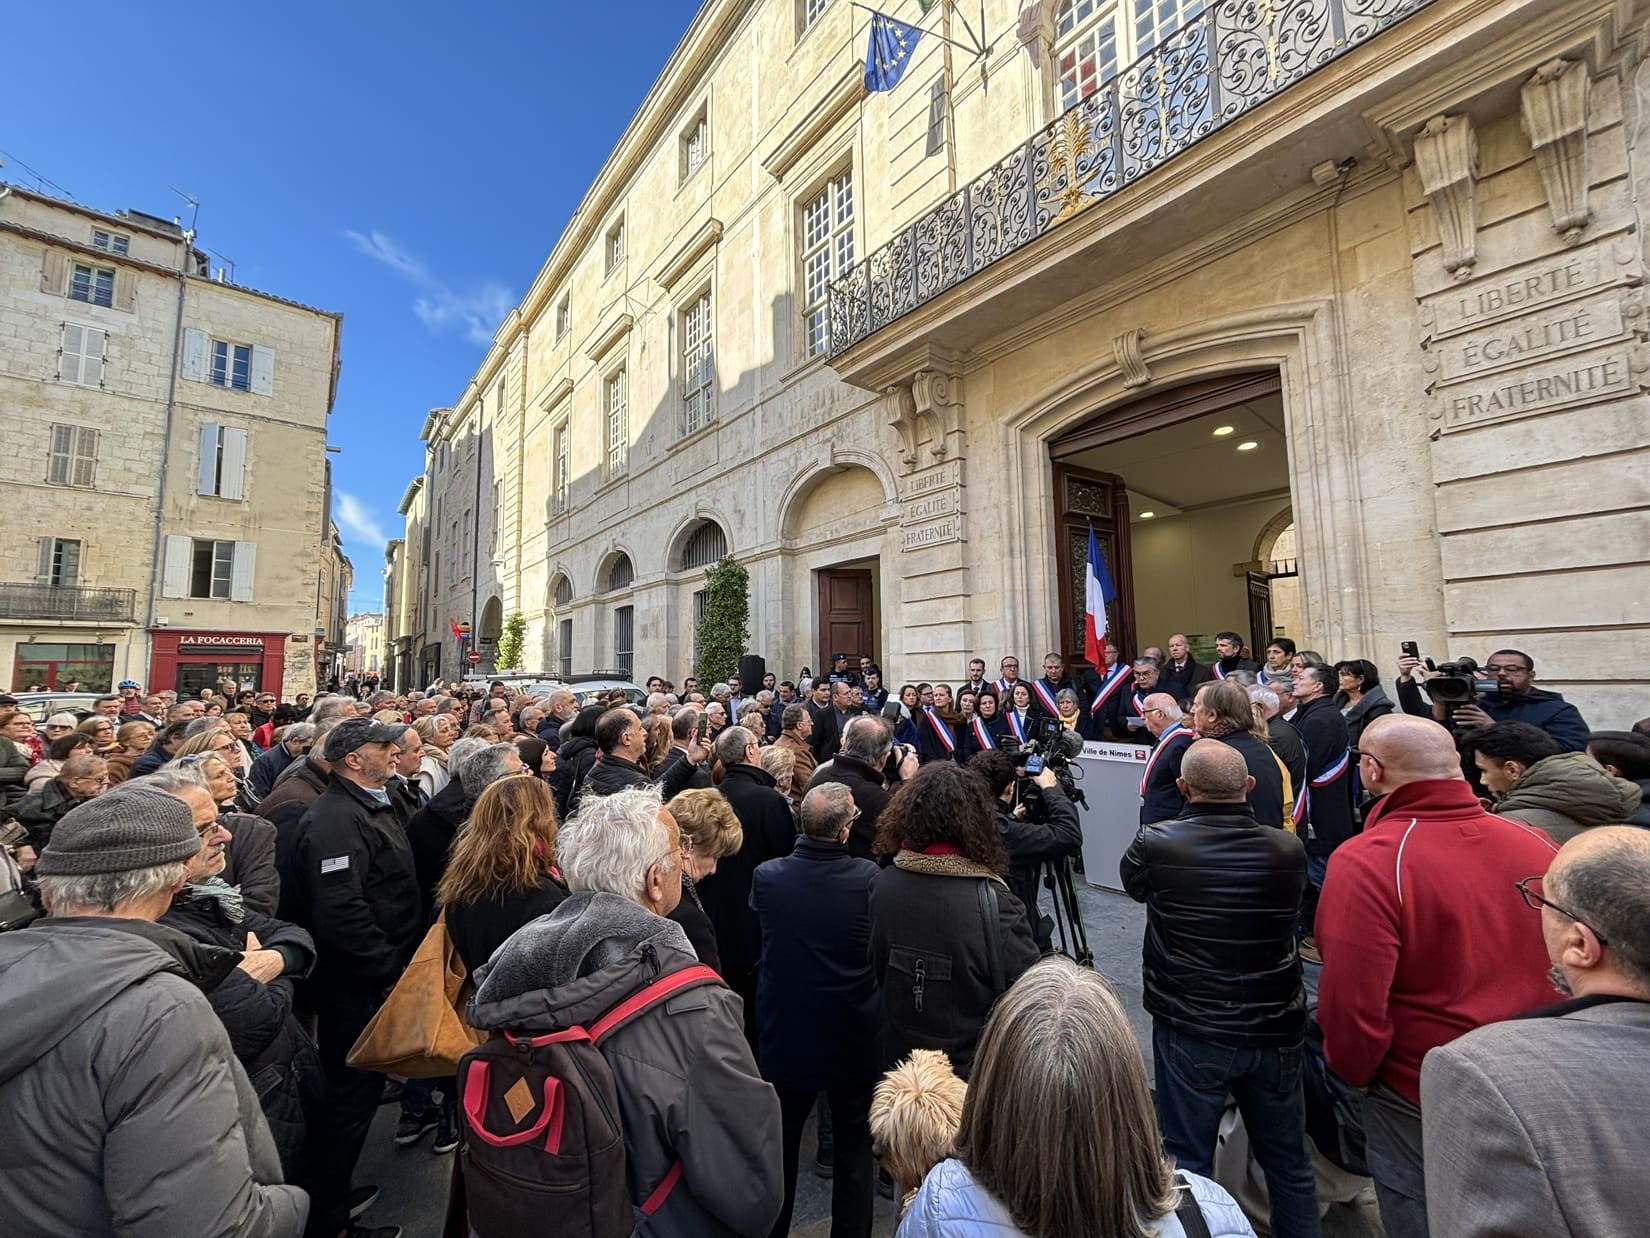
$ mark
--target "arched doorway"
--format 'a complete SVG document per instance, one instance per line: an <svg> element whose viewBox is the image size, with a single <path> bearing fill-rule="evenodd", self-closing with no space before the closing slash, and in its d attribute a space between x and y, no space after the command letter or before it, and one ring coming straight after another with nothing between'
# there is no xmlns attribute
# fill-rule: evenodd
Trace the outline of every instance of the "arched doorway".
<svg viewBox="0 0 1650 1238"><path fill-rule="evenodd" d="M829 669L831 654L842 651L852 659L867 655L880 664L894 654L885 648L881 619L882 592L883 514L891 495L891 483L870 466L840 454L793 485L781 508L781 534L790 552L785 585L785 614L813 621L810 633L790 649L787 671L806 665L816 672Z"/></svg>
<svg viewBox="0 0 1650 1238"><path fill-rule="evenodd" d="M1216 633L1227 629L1248 633L1251 645L1270 639L1276 626L1269 620L1252 632L1251 577L1269 570L1256 561L1257 539L1292 502L1281 380L1275 369L1225 375L1170 388L1105 410L1052 440L1062 645L1068 657L1081 656L1088 538L1091 524L1119 596L1109 619L1127 655L1165 644L1172 633L1186 633L1200 662L1211 660ZM1298 590L1292 610L1298 623Z"/></svg>
<svg viewBox="0 0 1650 1238"><path fill-rule="evenodd" d="M502 601L496 595L487 601L482 610L476 633L476 643L474 647L482 659L476 664L475 669L490 674L494 668L503 621Z"/></svg>

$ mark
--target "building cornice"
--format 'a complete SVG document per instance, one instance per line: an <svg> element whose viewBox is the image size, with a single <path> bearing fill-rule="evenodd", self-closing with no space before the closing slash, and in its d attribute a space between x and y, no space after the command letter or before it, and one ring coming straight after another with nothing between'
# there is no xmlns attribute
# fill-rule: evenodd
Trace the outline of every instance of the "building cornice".
<svg viewBox="0 0 1650 1238"><path fill-rule="evenodd" d="M622 340L628 336L634 324L634 316L627 312L617 316L610 325L600 330L586 351L586 355L593 361L598 361L607 354Z"/></svg>
<svg viewBox="0 0 1650 1238"><path fill-rule="evenodd" d="M723 232L723 224L713 217L706 220L686 243L661 265L653 278L668 293L673 293L677 284L689 273L707 251L718 245Z"/></svg>
<svg viewBox="0 0 1650 1238"><path fill-rule="evenodd" d="M410 508L425 484L425 479L422 474L412 479L409 483L398 506L398 513L404 517L408 515Z"/></svg>
<svg viewBox="0 0 1650 1238"><path fill-rule="evenodd" d="M776 180L782 180L803 156L866 95L862 68L856 63L818 104L761 159L764 169Z"/></svg>

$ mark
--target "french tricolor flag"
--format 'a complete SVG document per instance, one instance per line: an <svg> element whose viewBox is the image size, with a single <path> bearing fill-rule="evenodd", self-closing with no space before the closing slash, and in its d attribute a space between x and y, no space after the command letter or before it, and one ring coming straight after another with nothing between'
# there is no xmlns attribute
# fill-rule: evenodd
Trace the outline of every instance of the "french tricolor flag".
<svg viewBox="0 0 1650 1238"><path fill-rule="evenodd" d="M1115 599L1116 594L1091 523L1090 527L1086 575L1086 608L1084 643L1085 658L1097 669L1103 668L1108 639L1107 604Z"/></svg>

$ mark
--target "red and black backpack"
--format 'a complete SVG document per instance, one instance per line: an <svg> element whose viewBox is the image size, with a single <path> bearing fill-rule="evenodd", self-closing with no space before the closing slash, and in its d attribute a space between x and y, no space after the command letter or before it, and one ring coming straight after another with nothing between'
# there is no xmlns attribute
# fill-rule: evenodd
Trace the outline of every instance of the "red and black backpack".
<svg viewBox="0 0 1650 1238"><path fill-rule="evenodd" d="M625 1147L614 1078L600 1047L607 1038L677 992L722 981L712 969L697 963L657 979L618 1004L590 1025L527 1038L500 1031L462 1058L457 1071L457 1094L464 1127L462 1178L470 1228L480 1238L506 1238L529 1233L555 1234L559 1238L628 1238L635 1231L637 1209L648 1216L661 1207L682 1174L678 1161L644 1200L633 1207L627 1192Z"/></svg>

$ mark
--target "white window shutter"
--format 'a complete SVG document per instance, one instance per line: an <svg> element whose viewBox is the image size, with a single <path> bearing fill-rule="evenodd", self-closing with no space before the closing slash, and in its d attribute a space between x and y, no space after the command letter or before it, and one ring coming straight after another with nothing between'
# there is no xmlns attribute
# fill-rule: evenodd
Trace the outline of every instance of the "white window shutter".
<svg viewBox="0 0 1650 1238"><path fill-rule="evenodd" d="M72 484L78 487L92 487L95 482L95 469L97 454L98 430L88 427L76 427L72 467Z"/></svg>
<svg viewBox="0 0 1650 1238"><path fill-rule="evenodd" d="M273 349L253 344L251 361L250 386L253 393L263 395L273 395L275 353Z"/></svg>
<svg viewBox="0 0 1650 1238"><path fill-rule="evenodd" d="M135 309L137 286L136 273L130 269L120 268L116 270L114 285L114 307L129 312Z"/></svg>
<svg viewBox="0 0 1650 1238"><path fill-rule="evenodd" d="M217 465L219 428L217 423L210 421L202 423L199 436L199 455L197 493L203 495L215 495L217 491Z"/></svg>
<svg viewBox="0 0 1650 1238"><path fill-rule="evenodd" d="M81 382L82 354L84 329L76 323L64 323L61 328L59 356L58 377L59 381L77 383Z"/></svg>
<svg viewBox="0 0 1650 1238"><path fill-rule="evenodd" d="M186 328L184 332L181 377L186 380L206 382L208 339L206 332L192 328Z"/></svg>
<svg viewBox="0 0 1650 1238"><path fill-rule="evenodd" d="M219 495L224 499L240 501L244 496L244 470L248 435L245 429L225 427L221 431L223 443L221 477Z"/></svg>
<svg viewBox="0 0 1650 1238"><path fill-rule="evenodd" d="M48 249L43 254L41 285L42 291L51 294L62 295L66 294L67 278L67 259L65 254L59 251Z"/></svg>
<svg viewBox="0 0 1650 1238"><path fill-rule="evenodd" d="M179 598L188 596L192 561L193 546L190 537L179 535L169 535L166 539L162 586L162 597Z"/></svg>
<svg viewBox="0 0 1650 1238"><path fill-rule="evenodd" d="M38 538L37 567L36 582L40 584L49 584L51 579L52 565L54 550L54 539L50 536Z"/></svg>
<svg viewBox="0 0 1650 1238"><path fill-rule="evenodd" d="M255 569L256 543L238 540L235 545L232 573L230 599L234 601L251 601L253 597L253 588Z"/></svg>

